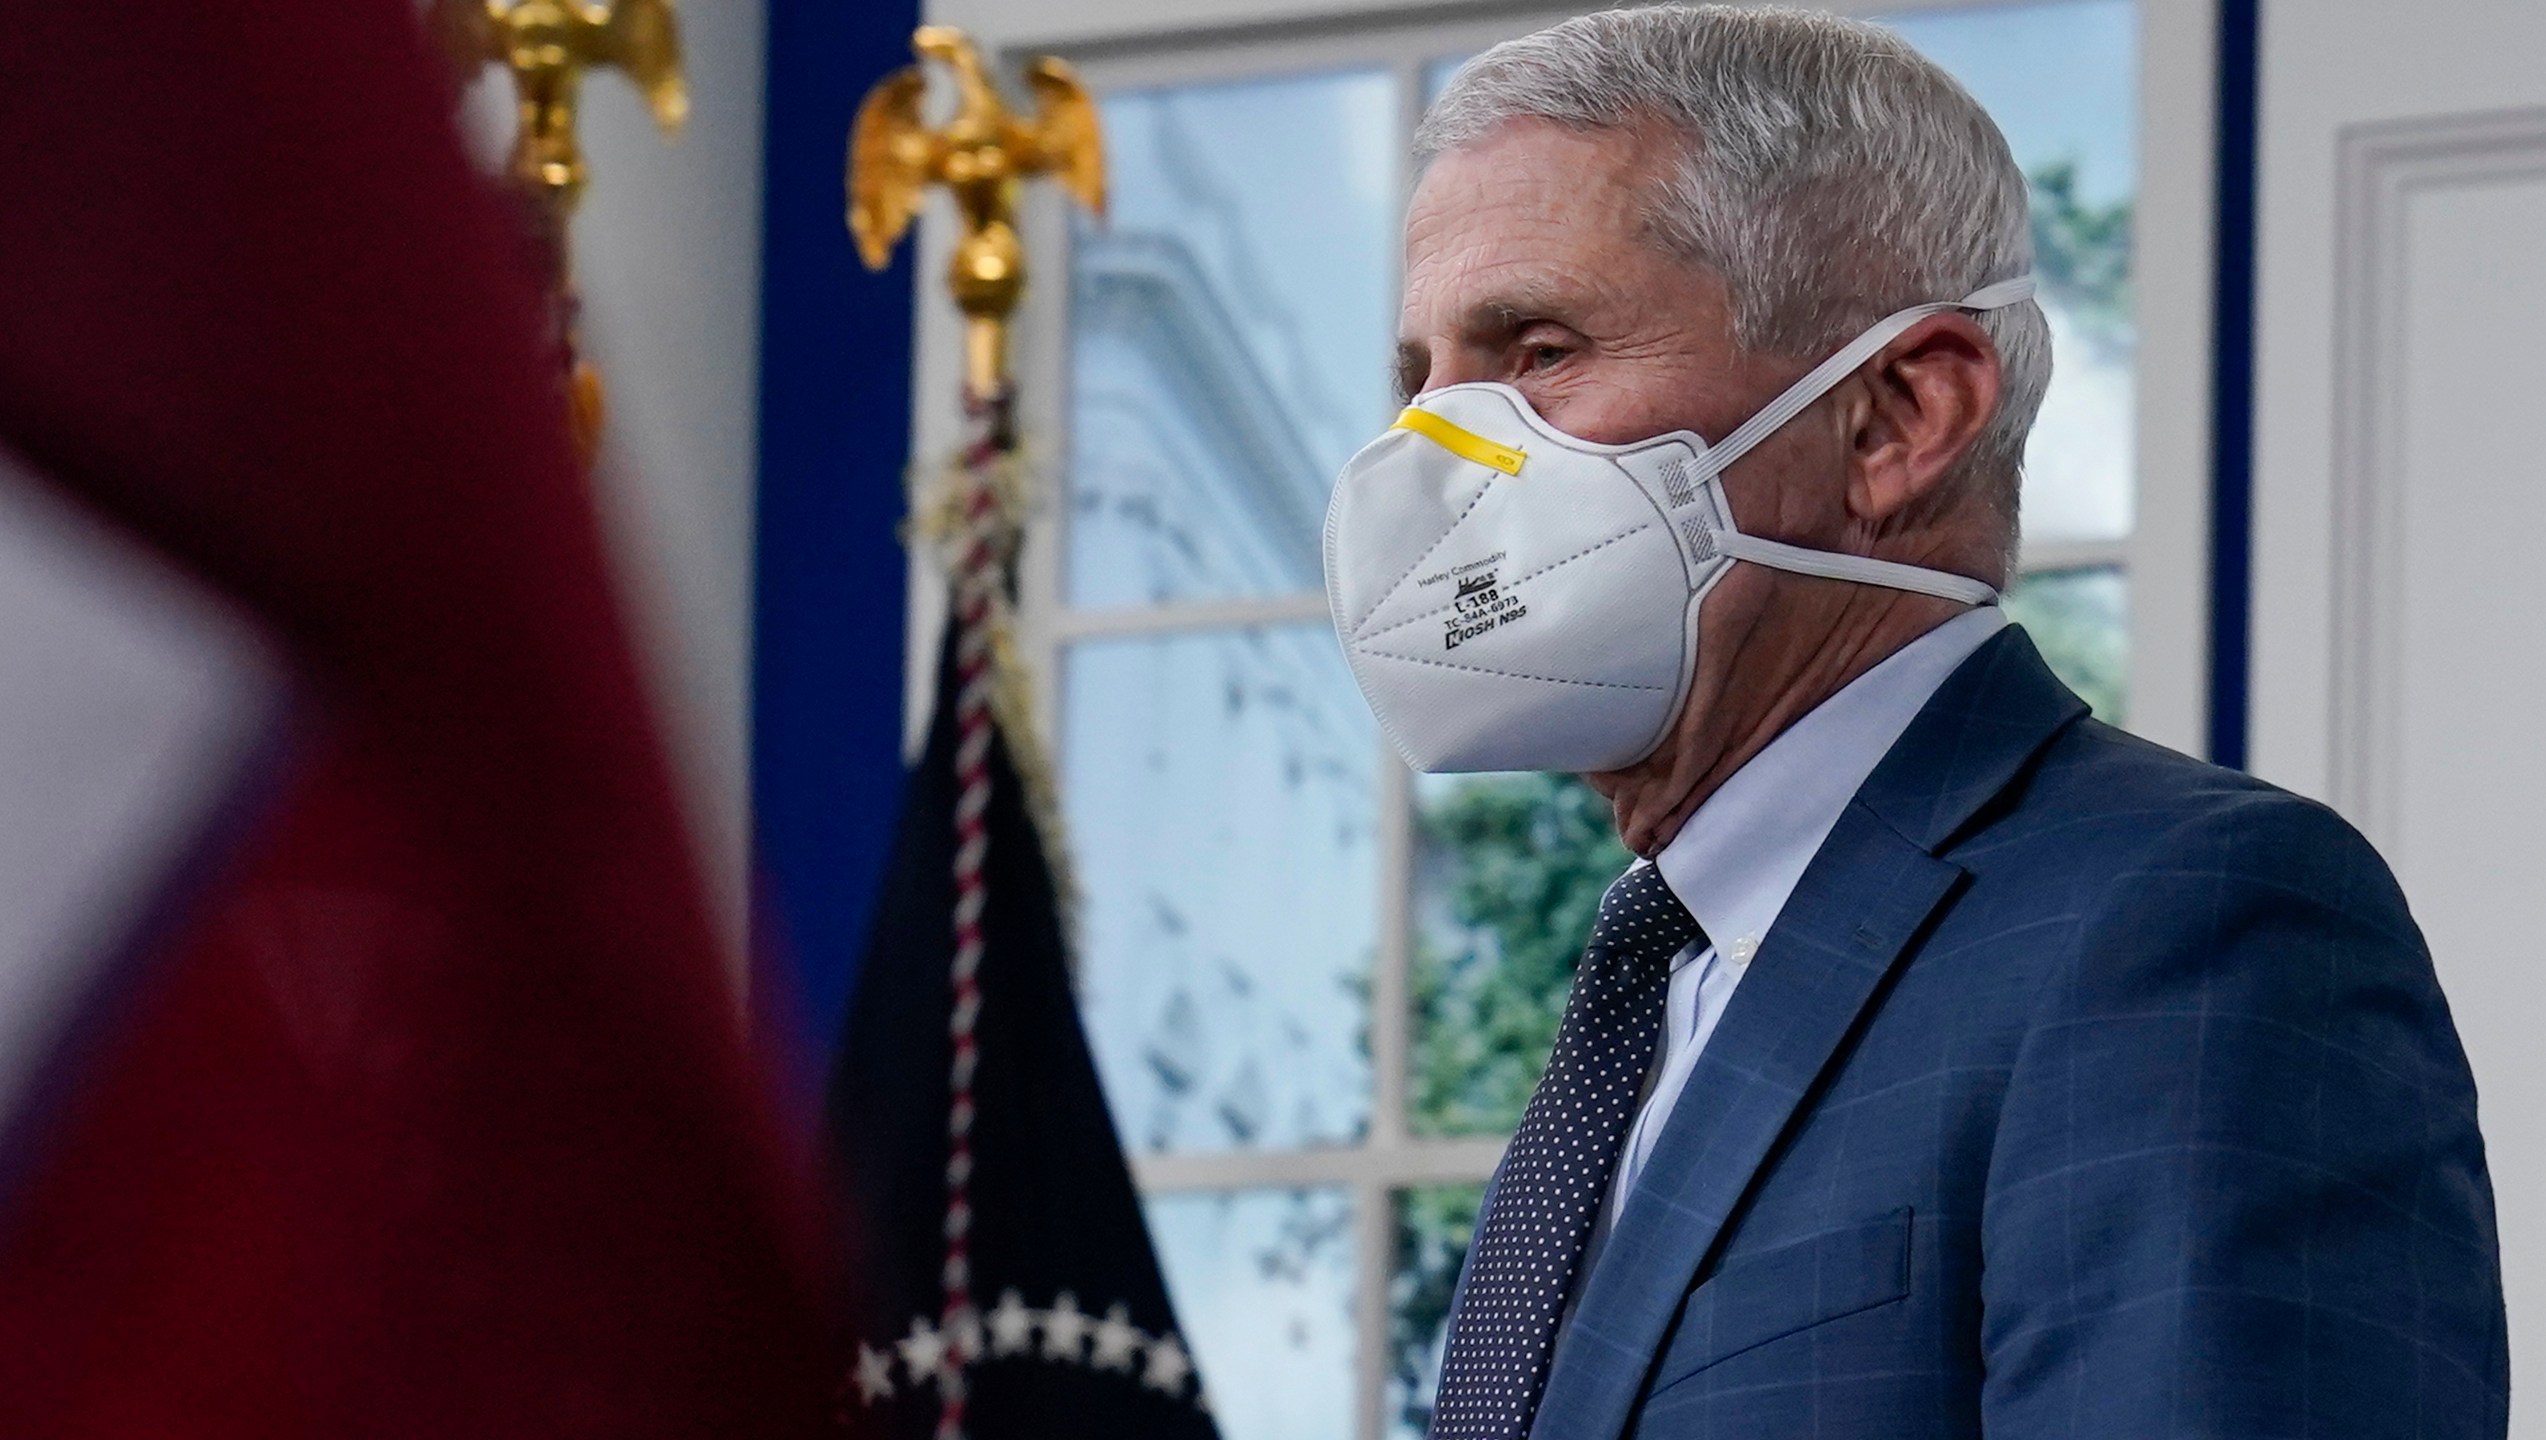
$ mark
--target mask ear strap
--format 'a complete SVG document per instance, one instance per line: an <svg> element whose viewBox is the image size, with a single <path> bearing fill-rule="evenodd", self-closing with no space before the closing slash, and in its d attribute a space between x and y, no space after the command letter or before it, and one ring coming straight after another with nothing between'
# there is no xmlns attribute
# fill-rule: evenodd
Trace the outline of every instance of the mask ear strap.
<svg viewBox="0 0 2546 1440"><path fill-rule="evenodd" d="M1905 309L1883 319L1801 378L1718 444L1708 447L1704 460L1717 475L1813 403L1918 320L1951 310L1988 311L2029 300L2035 289L2034 277L2027 275L1988 286L1959 301L1932 302Z"/></svg>
<svg viewBox="0 0 2546 1440"><path fill-rule="evenodd" d="M1716 553L1735 559L1800 574L1880 586L1932 596L1970 606L1995 605L2002 599L1993 586L1969 577L1867 557L1822 552L1732 531L1718 531L1712 536Z"/></svg>

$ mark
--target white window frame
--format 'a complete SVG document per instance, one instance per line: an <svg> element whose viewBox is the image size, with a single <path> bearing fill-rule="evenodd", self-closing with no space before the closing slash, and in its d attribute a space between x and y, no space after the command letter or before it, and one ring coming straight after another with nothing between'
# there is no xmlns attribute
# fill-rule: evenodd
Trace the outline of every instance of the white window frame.
<svg viewBox="0 0 2546 1440"><path fill-rule="evenodd" d="M2117 566L2130 578L2130 729L2180 749L2199 752L2206 727L2210 359L2216 0L2140 0L2140 138L2134 271L2138 308L2135 524L2127 540L2026 546L2022 573ZM1392 71L1401 101L1401 135L1420 117L1425 67L1590 7L1484 3L1357 9L1298 19L1271 14L1280 0L1211 0L1215 24L1197 28L1195 0L1109 0L1068 8L1041 0L934 0L930 19L963 25L1006 63L1046 52L1067 58L1099 93L1353 69ZM1414 802L1412 778L1390 753L1379 757L1380 916L1370 987L1371 1106L1367 1133L1359 1145L1131 1158L1143 1193L1333 1187L1349 1192L1353 1209L1357 1436L1374 1440L1386 1434L1397 1190L1488 1179L1504 1139L1418 1139L1407 1126ZM1057 530L1067 437L1067 217L1045 186L1024 220L1033 281L1016 329L1023 432L1043 465L1045 494L1020 561L1020 642L1038 684L1038 716L1046 738L1055 736L1062 654L1069 644L1095 638L1326 621L1320 593L1077 611L1064 602ZM961 330L940 289L951 228L941 207L922 229L915 454L945 456L962 433L950 379L960 372ZM925 723L945 582L927 557L914 554L909 705L914 736ZM1928 13L2057 0L1880 0L1829 7L1852 14Z"/></svg>

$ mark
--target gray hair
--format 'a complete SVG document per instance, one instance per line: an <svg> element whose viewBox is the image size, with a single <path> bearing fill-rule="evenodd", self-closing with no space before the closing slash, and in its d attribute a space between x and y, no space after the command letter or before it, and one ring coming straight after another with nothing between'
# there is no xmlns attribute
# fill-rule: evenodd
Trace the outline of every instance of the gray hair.
<svg viewBox="0 0 2546 1440"><path fill-rule="evenodd" d="M1996 124L1956 81L1891 31L1860 21L1793 9L1669 4L1588 14L1493 48L1464 65L1430 108L1414 139L1418 167L1521 119L1548 120L1579 129L1627 129L1660 121L1687 141L1685 163L1657 183L1649 218L1663 244L1723 277L1732 295L1735 342L1751 352L1817 359L1895 309L1955 297L2027 272L2033 263L2027 184ZM2004 385L1998 408L1962 466L2003 526L2010 562L2016 540L2023 446L2051 376L2050 333L2040 308L2030 301L1975 317L1999 350Z"/></svg>

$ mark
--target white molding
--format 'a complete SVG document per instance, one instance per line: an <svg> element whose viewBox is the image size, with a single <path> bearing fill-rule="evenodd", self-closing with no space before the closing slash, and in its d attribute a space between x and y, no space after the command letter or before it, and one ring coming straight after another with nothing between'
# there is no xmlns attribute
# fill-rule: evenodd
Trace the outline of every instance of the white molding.
<svg viewBox="0 0 2546 1440"><path fill-rule="evenodd" d="M2330 801L2392 857L2399 838L2402 669L2401 593L2408 287L2412 270L2408 227L2416 200L2432 192L2546 181L2546 107L2437 116L2347 125L2338 134L2333 380L2328 795Z"/></svg>
<svg viewBox="0 0 2546 1440"><path fill-rule="evenodd" d="M1346 55L1351 63L1388 62L1391 43L1407 41L1435 54L1477 49L1599 7L1596 0L1218 0L1087 0L1059 8L1041 0L929 0L931 21L963 25L984 41L1017 53L1053 53L1084 67L1170 57L1178 84L1208 77L1192 65L1198 51L1272 57L1271 64L1245 64L1246 75L1277 73L1287 66L1332 63L1321 56ZM1826 0L1822 7L1851 15L1919 14L2034 4L2040 0Z"/></svg>
<svg viewBox="0 0 2546 1440"><path fill-rule="evenodd" d="M2217 135L2216 118L2218 0L2139 0L2140 66L2133 272L2138 336L2134 380L2134 519L2126 549L2130 576L2128 729L2146 738L2192 755L2207 751L2210 681L2212 438Z"/></svg>
<svg viewBox="0 0 2546 1440"><path fill-rule="evenodd" d="M2091 569L2128 568L2132 557L2132 543L2126 538L2026 542L2022 546L2018 568L2020 576Z"/></svg>
<svg viewBox="0 0 2546 1440"><path fill-rule="evenodd" d="M1412 1014L1413 893L1415 882L1415 798L1413 777L1387 745L1374 737L1380 786L1378 826L1380 841L1380 927L1371 979L1368 1026L1373 1094L1368 1144L1385 1149L1404 1146L1412 1133L1407 1114L1414 1018Z"/></svg>
<svg viewBox="0 0 2546 1440"><path fill-rule="evenodd" d="M1367 1150L1404 1161L1409 1155L1408 1100L1411 1086L1412 1008L1416 802L1413 777L1386 745L1374 737L1380 786L1380 928L1373 962L1367 1019L1373 1091ZM1364 1180L1355 1190L1358 1279L1356 1285L1358 1434L1375 1438L1388 1433L1384 1405L1392 1358L1387 1338L1395 1308L1392 1281L1397 1265L1396 1178L1384 1173ZM1445 1158L1472 1169L1482 1152L1468 1152Z"/></svg>
<svg viewBox="0 0 2546 1440"><path fill-rule="evenodd" d="M1389 1339L1394 1313L1393 1279L1398 1262L1396 1196L1388 1182L1366 1180L1352 1190L1354 1263L1353 1303L1354 1325L1354 1436L1377 1440L1388 1433L1387 1401L1393 1354Z"/></svg>
<svg viewBox="0 0 2546 1440"><path fill-rule="evenodd" d="M1484 1181L1490 1177L1508 1142L1503 1138L1413 1141L1394 1147L1330 1146L1291 1150L1256 1150L1195 1154L1134 1154L1130 1158L1135 1181L1144 1193L1251 1188L1296 1189L1343 1185L1386 1189L1435 1184Z"/></svg>
<svg viewBox="0 0 2546 1440"><path fill-rule="evenodd" d="M1225 628L1327 622L1330 614L1323 594L1309 593L1216 600L1171 602L1155 606L1074 609L1055 607L1046 619L1049 633L1055 646L1079 640Z"/></svg>

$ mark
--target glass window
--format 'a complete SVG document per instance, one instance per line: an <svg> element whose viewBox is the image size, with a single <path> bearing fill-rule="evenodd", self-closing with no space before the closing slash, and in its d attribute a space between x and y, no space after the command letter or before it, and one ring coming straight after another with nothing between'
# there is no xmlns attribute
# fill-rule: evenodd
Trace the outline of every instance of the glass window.
<svg viewBox="0 0 2546 1440"><path fill-rule="evenodd" d="M2131 0L2064 0L2053 3L1890 17L1887 23L1958 78L1998 121L2034 191L2036 265L2057 363L2028 451L2022 520L2030 542L2115 541L2132 527L2134 327L2130 299L2130 221L2137 176L2136 13Z"/></svg>
<svg viewBox="0 0 2546 1440"><path fill-rule="evenodd" d="M1062 578L1031 631L1050 638L1065 812L1076 857L1085 1020L1121 1134L1134 1155L1165 1269L1225 1433L1235 1440L1417 1437L1428 1419L1449 1303L1486 1180L1540 1073L1600 891L1628 862L1598 796L1563 776L1410 777L1390 756L1348 678L1324 616L1320 542L1331 476L1392 414L1389 371L1408 123L1468 53L1415 27L1319 41L1351 62L1323 71L1161 86L1159 56L1141 61L1141 87L1104 90L1114 219L1072 233L1065 505L1057 506ZM2138 61L2132 0L2058 0L1883 16L1959 77L1999 120L2034 187L2037 251L2058 366L2026 459L2024 575L2008 604L2063 676L2109 720L2125 714L2135 348L2131 271Z"/></svg>
<svg viewBox="0 0 2546 1440"><path fill-rule="evenodd" d="M1525 774L1418 777L1411 968L1408 1124L1415 1135L1509 1135L1543 1069L1580 952L1606 887L1633 859L1613 831L1610 807L1575 776Z"/></svg>
<svg viewBox="0 0 2546 1440"><path fill-rule="evenodd" d="M1146 1207L1151 1231L1222 1440L1288 1440L1349 1435L1354 1428L1356 1343L1353 1321L1355 1283L1350 1198L1338 1189L1181 1192L1153 1197Z"/></svg>
<svg viewBox="0 0 2546 1440"><path fill-rule="evenodd" d="M1376 733L1327 626L1314 624L1128 636L1075 644L1065 659L1061 763L1066 780L1065 819L1079 878L1082 1012L1120 1133L1133 1150L1182 1151L1351 1142L1366 1128L1370 1084L1361 1039L1376 930Z"/></svg>
<svg viewBox="0 0 2546 1440"><path fill-rule="evenodd" d="M2008 598L2008 614L2026 628L2054 670L2109 723L2120 724L2126 720L2127 582L2116 566L2030 572Z"/></svg>
<svg viewBox="0 0 2546 1440"><path fill-rule="evenodd" d="M2127 710L2127 575L2119 562L2133 522L2136 331L2131 285L2132 219L2137 183L2137 13L2133 0L2062 0L2054 3L1896 16L1887 22L1961 80L1997 120L2031 183L2039 297L2053 336L2055 369L2027 448L2022 508L2025 574L2008 609L2033 636L2056 671L2109 722L2120 723Z"/></svg>
<svg viewBox="0 0 2546 1440"><path fill-rule="evenodd" d="M1466 56L1447 56L1432 60L1422 67L1421 78L1423 100L1427 106L1446 88Z"/></svg>
<svg viewBox="0 0 2546 1440"><path fill-rule="evenodd" d="M1384 70L1114 94L1101 103L1110 171L1110 223L1079 226L1071 273L1072 386L1067 591L1074 606L1120 606L1318 589L1324 507L1333 474L1387 420L1400 158L1394 81Z"/></svg>
<svg viewBox="0 0 2546 1440"><path fill-rule="evenodd" d="M1394 1264L1389 1279L1390 1320L1389 1363L1383 1418L1392 1440L1420 1440L1428 1432L1452 1300L1482 1204L1484 1187L1480 1184L1411 1187L1398 1195Z"/></svg>

